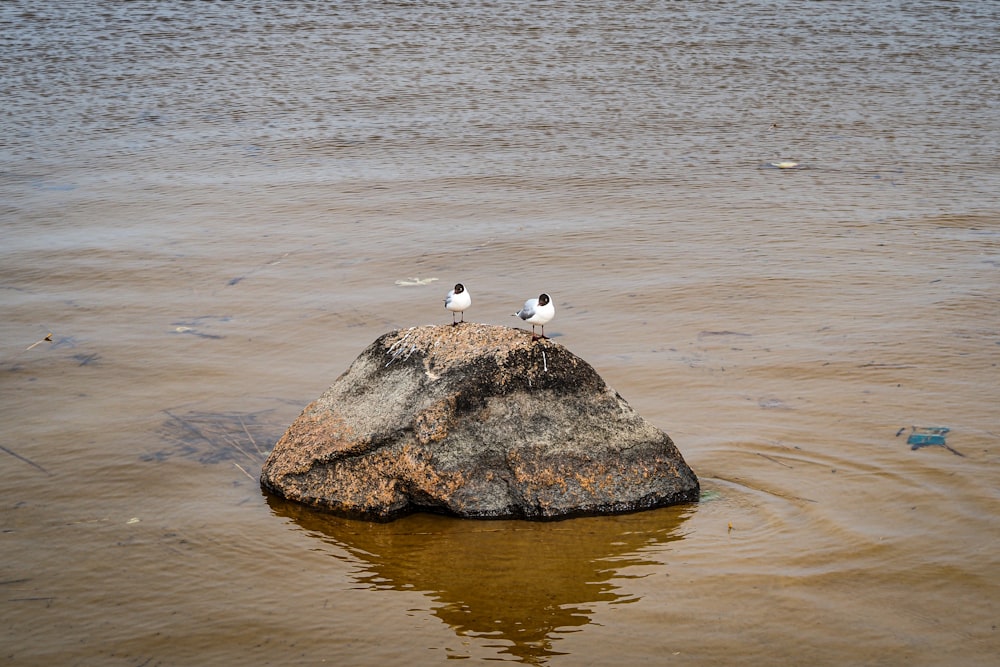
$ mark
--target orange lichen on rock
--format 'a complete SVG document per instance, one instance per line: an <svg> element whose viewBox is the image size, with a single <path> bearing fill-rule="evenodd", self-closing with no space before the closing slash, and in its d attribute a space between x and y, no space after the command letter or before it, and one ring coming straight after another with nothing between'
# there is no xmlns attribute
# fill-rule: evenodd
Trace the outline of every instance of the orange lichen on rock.
<svg viewBox="0 0 1000 667"><path fill-rule="evenodd" d="M351 426L334 413L316 413L307 408L302 414L289 428L276 445L271 455L275 460L306 466L309 461L325 459L337 455L355 455L363 451L367 443L362 439L358 439ZM296 457L282 458L273 456L274 452L280 452L290 448L296 449Z"/></svg>

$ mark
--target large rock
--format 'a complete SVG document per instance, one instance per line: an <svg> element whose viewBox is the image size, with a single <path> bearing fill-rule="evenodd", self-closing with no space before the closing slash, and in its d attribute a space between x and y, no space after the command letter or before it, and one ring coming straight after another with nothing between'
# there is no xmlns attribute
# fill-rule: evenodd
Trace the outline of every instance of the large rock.
<svg viewBox="0 0 1000 667"><path fill-rule="evenodd" d="M264 487L291 500L344 513L383 520L414 510L438 511L465 517L520 517L537 519L624 512L698 500L699 482L667 434L645 421L584 361L550 339L533 341L530 331L467 322L458 326L425 326L387 333L371 344L320 398L307 406L276 445L263 467L261 481Z"/></svg>

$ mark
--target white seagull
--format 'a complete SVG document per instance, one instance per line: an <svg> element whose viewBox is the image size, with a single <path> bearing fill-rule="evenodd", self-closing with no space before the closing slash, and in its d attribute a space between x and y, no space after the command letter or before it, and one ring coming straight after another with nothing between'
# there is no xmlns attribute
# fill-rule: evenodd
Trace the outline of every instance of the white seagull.
<svg viewBox="0 0 1000 667"><path fill-rule="evenodd" d="M461 322L464 322L464 310L471 306L472 302L470 295L462 283L457 283L453 290L449 292L444 301L446 309L453 312L453 326L459 324L455 320L454 312L462 312L462 317Z"/></svg>
<svg viewBox="0 0 1000 667"><path fill-rule="evenodd" d="M546 338L544 334L544 325L553 319L556 311L549 295L543 292L537 299L530 299L524 303L523 308L513 315L532 324L532 330L533 340L539 338L535 333L535 325L541 326L542 332L540 338Z"/></svg>

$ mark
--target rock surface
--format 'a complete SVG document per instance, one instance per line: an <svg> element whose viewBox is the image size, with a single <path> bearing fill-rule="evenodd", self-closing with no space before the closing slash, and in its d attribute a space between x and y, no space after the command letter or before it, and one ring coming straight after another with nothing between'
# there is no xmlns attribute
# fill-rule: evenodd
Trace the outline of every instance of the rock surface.
<svg viewBox="0 0 1000 667"><path fill-rule="evenodd" d="M465 517L549 519L576 515L626 512L697 500L700 484L667 434L645 421L584 361L550 339L533 341L529 331L469 322L458 326L424 326L386 333L371 344L322 396L305 408L276 445L262 469L261 485L288 499L329 510L383 520L411 511L436 511Z"/></svg>

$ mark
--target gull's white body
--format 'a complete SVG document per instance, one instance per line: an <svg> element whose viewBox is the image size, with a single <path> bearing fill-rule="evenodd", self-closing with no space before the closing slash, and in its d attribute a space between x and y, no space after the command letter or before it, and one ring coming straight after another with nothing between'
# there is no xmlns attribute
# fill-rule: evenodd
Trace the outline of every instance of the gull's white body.
<svg viewBox="0 0 1000 667"><path fill-rule="evenodd" d="M532 330L533 336L536 325L542 327L542 336L544 339L544 325L553 319L555 314L555 310L553 302L548 294L543 293L537 298L527 300L521 310L514 314L516 316L532 325Z"/></svg>
<svg viewBox="0 0 1000 667"><path fill-rule="evenodd" d="M444 301L445 308L454 313L459 312L463 313L461 321L464 321L464 310L470 307L472 303L471 296L467 289L460 283L455 285L455 288L449 292ZM453 314L453 324L456 324L455 320Z"/></svg>

